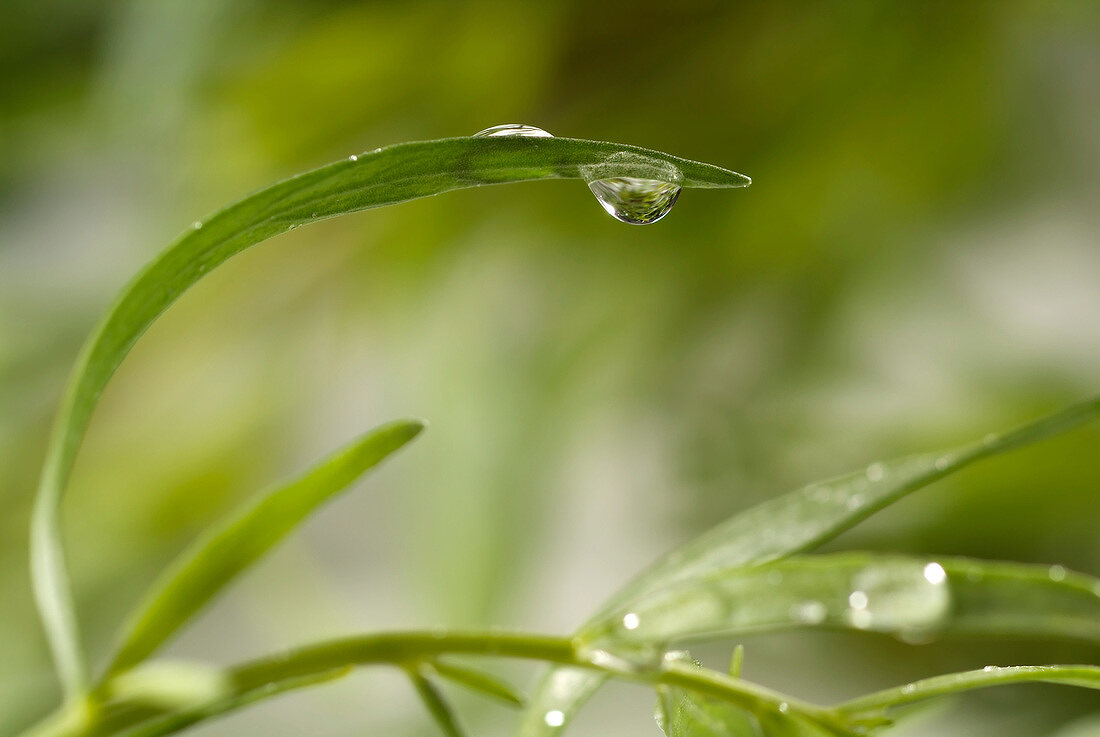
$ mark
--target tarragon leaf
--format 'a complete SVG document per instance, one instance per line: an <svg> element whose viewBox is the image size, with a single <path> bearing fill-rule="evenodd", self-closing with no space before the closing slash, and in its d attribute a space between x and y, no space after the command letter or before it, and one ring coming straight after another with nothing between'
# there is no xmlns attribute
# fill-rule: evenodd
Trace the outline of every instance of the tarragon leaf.
<svg viewBox="0 0 1100 737"><path fill-rule="evenodd" d="M117 652L108 669L108 675L123 670L143 660L151 654L237 575L271 549L322 504L347 487L364 473L417 436L425 426L420 421L398 421L377 428L329 457L295 480L260 495L226 520L210 530L184 551L156 582L125 625Z"/></svg>
<svg viewBox="0 0 1100 737"><path fill-rule="evenodd" d="M588 627L605 620L616 610L644 603L646 595L681 581L701 576L716 570L761 564L806 551L831 539L880 510L915 491L974 462L1056 435L1100 415L1100 398L1093 398L1004 434L989 434L983 440L951 450L872 464L856 472L811 485L756 506L732 518L664 556L613 596L590 621ZM531 696L531 705L520 728L520 737L547 737L560 731L606 679L603 674L556 667L548 672ZM549 727L540 716L550 710L559 711L567 717L560 726Z"/></svg>
<svg viewBox="0 0 1100 737"><path fill-rule="evenodd" d="M52 653L67 695L74 698L85 690L90 677L82 649L61 540L58 509L77 455L103 388L132 347L158 316L205 274L252 245L311 222L467 187L546 178L588 178L594 173L609 177L651 176L658 170L683 187L743 187L750 179L726 169L628 145L561 138L464 137L395 145L355 156L285 180L253 194L195 224L142 271L121 293L80 351L55 421L35 499L31 527L31 568L35 597Z"/></svg>

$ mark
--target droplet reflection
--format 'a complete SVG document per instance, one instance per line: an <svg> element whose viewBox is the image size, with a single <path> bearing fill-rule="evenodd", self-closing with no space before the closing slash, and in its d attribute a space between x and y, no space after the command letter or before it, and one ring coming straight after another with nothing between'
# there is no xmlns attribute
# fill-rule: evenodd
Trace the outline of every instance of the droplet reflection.
<svg viewBox="0 0 1100 737"><path fill-rule="evenodd" d="M679 185L663 181L630 177L620 177L593 181L589 183L590 189L606 211L621 222L637 225L645 225L655 223L667 215L679 197L681 190Z"/></svg>
<svg viewBox="0 0 1100 737"><path fill-rule="evenodd" d="M503 124L488 128L473 134L473 137L518 137L541 138L553 138L552 134L540 128L533 126L521 124Z"/></svg>

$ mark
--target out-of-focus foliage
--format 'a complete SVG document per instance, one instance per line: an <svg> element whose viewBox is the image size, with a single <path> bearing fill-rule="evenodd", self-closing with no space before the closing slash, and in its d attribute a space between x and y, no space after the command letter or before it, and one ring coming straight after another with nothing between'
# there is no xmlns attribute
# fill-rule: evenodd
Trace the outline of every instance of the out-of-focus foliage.
<svg viewBox="0 0 1100 737"><path fill-rule="evenodd" d="M78 346L113 294L170 239L213 208L295 171L391 142L467 134L500 122L531 122L559 135L631 142L747 172L755 185L736 194L687 191L666 221L633 229L607 218L580 182L548 182L448 195L297 231L242 256L206 279L147 334L107 391L78 464L65 512L82 621L100 666L120 620L166 561L255 487L294 473L364 428L396 415L431 418L433 431L370 481L375 493L344 497L251 574L170 650L223 663L310 638L388 626L497 624L569 632L613 587L690 533L754 502L878 458L947 445L1095 393L1100 372L1100 131L1100 11L1090 2L727 4L318 3L148 0L104 4L54 0L0 4L0 627L0 735L46 712L57 694L31 601L26 558L29 506L51 416ZM843 547L1005 558L1100 572L1096 426L963 474L844 536ZM910 645L825 634L751 640L745 675L821 701L987 662L1099 662L1096 648L1036 641ZM373 676L233 717L237 731L296 735L322 718L340 734L429 730L400 679ZM1047 733L1097 710L1096 693L1034 690L971 695L949 714L960 734ZM576 729L652 730L637 707L616 711L616 692ZM480 715L482 733L512 722L494 709ZM909 733L948 734L931 716Z"/></svg>

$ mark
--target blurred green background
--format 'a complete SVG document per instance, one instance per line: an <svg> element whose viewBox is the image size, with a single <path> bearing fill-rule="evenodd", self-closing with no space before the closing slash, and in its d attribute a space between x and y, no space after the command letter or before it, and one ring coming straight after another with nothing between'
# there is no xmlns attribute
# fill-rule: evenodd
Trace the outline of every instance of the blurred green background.
<svg viewBox="0 0 1100 737"><path fill-rule="evenodd" d="M103 397L66 502L65 520L82 621L96 658L153 575L205 525L262 486L301 469L370 426L404 415L429 418L430 432L351 493L332 504L231 590L168 650L172 656L227 662L319 637L381 628L495 625L566 633L612 589L669 547L753 502L881 458L950 445L1016 424L1098 391L1100 354L1100 6L1093 2L511 3L17 0L0 6L0 735L12 733L54 707L58 693L30 596L26 547L31 497L61 387L85 334L132 274L195 219L272 181L350 154L401 141L464 135L501 122L532 123L559 135L637 144L720 164L754 177L747 191L687 191L669 217L654 227L627 227L606 216L581 182L542 182L459 192L299 229L236 258L180 300L140 342ZM1100 427L1094 426L953 477L866 523L829 546L1047 562L1100 574ZM811 633L751 638L745 676L808 698L831 700L945 671L995 663L1100 662L1097 647L1026 640L901 645L885 638ZM398 674L373 672L248 710L194 734L429 735L435 731ZM1097 693L1035 686L977 693L928 710L896 735L1099 734ZM577 735L657 735L646 691L615 685L600 696L576 725ZM513 715L465 698L461 710L476 734L507 734ZM729 647L702 653L719 665Z"/></svg>

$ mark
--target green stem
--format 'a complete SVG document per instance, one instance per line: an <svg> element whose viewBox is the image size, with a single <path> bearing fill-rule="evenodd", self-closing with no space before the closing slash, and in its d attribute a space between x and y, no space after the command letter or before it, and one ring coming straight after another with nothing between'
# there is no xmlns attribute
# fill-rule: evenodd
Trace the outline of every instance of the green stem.
<svg viewBox="0 0 1100 737"><path fill-rule="evenodd" d="M651 686L664 685L690 689L758 712L784 708L828 727L837 725L835 712L727 675L674 662L635 669L608 658L590 659L570 638L521 633L489 632L396 632L349 637L315 644L227 668L228 692L215 701L167 714L130 704L98 700L89 717L75 722L54 716L25 733L22 737L160 737L286 691L311 685L343 675L352 666L389 665L407 669L443 656L476 656L522 659L597 670L611 677ZM98 690L94 698L103 699Z"/></svg>

